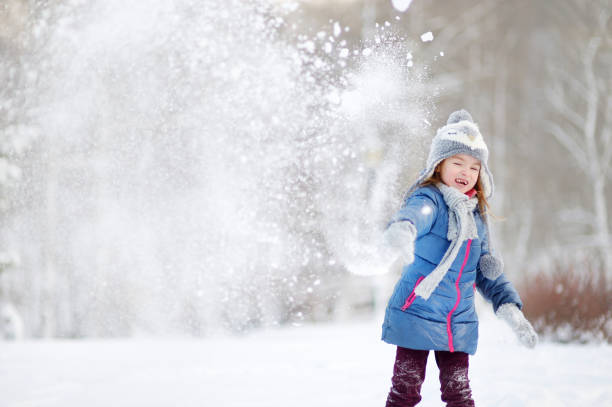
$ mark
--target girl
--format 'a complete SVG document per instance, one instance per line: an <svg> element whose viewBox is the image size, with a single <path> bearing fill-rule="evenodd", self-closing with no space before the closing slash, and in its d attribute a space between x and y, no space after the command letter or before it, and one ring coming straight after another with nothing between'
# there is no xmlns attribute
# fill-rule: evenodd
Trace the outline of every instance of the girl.
<svg viewBox="0 0 612 407"><path fill-rule="evenodd" d="M435 359L440 371L442 399L448 407L474 406L468 379L468 355L476 352L478 333L478 322L474 304L474 293L477 287L482 295L492 303L496 314L510 324L523 344L531 348L537 343L537 335L520 310L522 305L519 295L502 273L502 263L493 253L489 233L487 216L488 200L493 194L493 179L487 165L488 149L477 126L467 111L461 110L451 114L446 125L438 130L432 142L426 168L409 190L403 206L392 219L383 236L388 256L401 257L404 263L403 272L388 303L382 330L382 338L385 342L398 345L391 386L386 407L403 407L414 406L421 400L420 391L425 375L425 369L429 350L435 350Z"/></svg>

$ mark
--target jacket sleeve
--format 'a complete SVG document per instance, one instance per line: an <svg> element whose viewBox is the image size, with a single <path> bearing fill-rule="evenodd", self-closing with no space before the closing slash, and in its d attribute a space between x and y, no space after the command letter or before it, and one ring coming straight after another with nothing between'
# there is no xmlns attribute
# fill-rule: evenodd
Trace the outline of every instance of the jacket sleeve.
<svg viewBox="0 0 612 407"><path fill-rule="evenodd" d="M478 272L476 279L476 285L479 291L487 301L492 303L494 311L497 312L497 309L502 305L508 303L513 303L517 305L519 309L522 309L522 302L518 293L515 289L510 281L503 274L494 280L491 280L485 277L482 273Z"/></svg>
<svg viewBox="0 0 612 407"><path fill-rule="evenodd" d="M417 238L429 232L436 218L437 212L437 205L434 197L421 190L422 192L418 190L408 197L400 209L392 218L387 227L396 222L408 221L414 225L417 231Z"/></svg>
<svg viewBox="0 0 612 407"><path fill-rule="evenodd" d="M492 303L494 312L496 312L501 305L508 303L515 303L520 310L523 305L518 293L515 289L512 284L501 271L503 264L491 264L483 265L483 259L491 256L489 242L488 229L485 225L484 235L481 248L480 260L477 267L476 280L476 286L481 294L488 302ZM493 267L500 267L499 273L495 273L491 270L485 270ZM495 274L494 278L487 278L486 274Z"/></svg>

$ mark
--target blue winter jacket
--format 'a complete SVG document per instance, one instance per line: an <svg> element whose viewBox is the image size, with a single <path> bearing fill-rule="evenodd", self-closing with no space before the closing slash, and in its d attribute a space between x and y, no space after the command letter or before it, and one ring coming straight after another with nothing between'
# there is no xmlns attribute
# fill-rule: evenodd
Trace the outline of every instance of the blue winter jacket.
<svg viewBox="0 0 612 407"><path fill-rule="evenodd" d="M474 298L476 287L488 301L492 302L494 310L504 303L516 303L521 309L522 305L519 295L503 274L494 281L485 278L477 267L481 255L487 254L486 227L476 207L474 216L478 232L478 239L464 241L458 254L446 275L427 301L414 295L414 290L423 278L433 271L442 258L451 242L447 240L448 222L448 208L440 191L434 186L426 186L418 189L406 199L402 207L389 223L407 221L414 225L417 231L414 262L403 267L402 275L396 286L387 306L382 330L382 339L388 343L412 349L429 350L457 351L474 354L477 348L478 334L478 321L474 303Z"/></svg>

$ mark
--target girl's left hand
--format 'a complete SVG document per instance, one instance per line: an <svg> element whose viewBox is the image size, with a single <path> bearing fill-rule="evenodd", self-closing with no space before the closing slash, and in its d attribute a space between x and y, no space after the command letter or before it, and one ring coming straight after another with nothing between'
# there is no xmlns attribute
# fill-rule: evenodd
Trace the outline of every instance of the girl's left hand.
<svg viewBox="0 0 612 407"><path fill-rule="evenodd" d="M500 306L495 314L508 323L516 334L520 342L525 346L529 348L534 348L538 341L538 336L534 329L522 312L514 303L508 303Z"/></svg>

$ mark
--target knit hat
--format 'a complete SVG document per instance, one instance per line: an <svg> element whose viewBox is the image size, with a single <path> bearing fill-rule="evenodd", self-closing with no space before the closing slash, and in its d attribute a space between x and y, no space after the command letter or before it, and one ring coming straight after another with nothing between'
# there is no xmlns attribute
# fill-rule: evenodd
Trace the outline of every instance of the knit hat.
<svg viewBox="0 0 612 407"><path fill-rule="evenodd" d="M432 141L430 150L425 169L420 174L414 185L410 188L409 194L420 184L428 178L433 175L435 169L438 164L445 159L458 154L467 154L481 161L480 175L479 176L483 190L484 196L489 200L493 194L494 188L493 178L490 172L487 164L488 158L488 149L479 130L478 126L474 122L470 113L462 109L452 113L449 117L446 125L438 129L436 134Z"/></svg>

